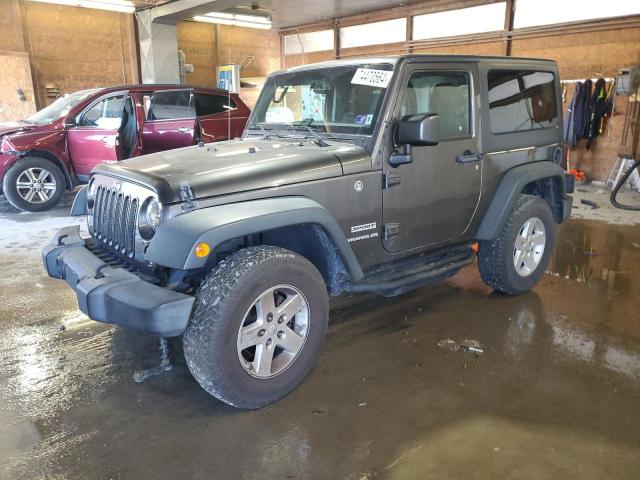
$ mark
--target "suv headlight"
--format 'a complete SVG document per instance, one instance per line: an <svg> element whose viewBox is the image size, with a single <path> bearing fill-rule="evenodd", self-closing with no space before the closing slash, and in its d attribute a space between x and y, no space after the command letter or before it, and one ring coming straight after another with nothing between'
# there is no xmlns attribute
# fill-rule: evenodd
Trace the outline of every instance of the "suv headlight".
<svg viewBox="0 0 640 480"><path fill-rule="evenodd" d="M144 240L150 240L155 234L161 222L162 214L162 206L156 198L152 197L148 197L142 204L138 217L138 229L140 234Z"/></svg>

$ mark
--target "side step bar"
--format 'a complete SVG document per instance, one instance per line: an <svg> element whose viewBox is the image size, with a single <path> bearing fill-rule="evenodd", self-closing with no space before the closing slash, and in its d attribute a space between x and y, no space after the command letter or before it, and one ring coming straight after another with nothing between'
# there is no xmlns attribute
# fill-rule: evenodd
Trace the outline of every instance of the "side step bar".
<svg viewBox="0 0 640 480"><path fill-rule="evenodd" d="M373 292L389 297L396 296L417 288L441 281L456 274L461 268L473 262L475 254L471 248L463 247L445 255L437 256L431 256L421 255L387 265L367 273L363 280L356 282L346 281L341 286L343 291L349 293L358 293Z"/></svg>

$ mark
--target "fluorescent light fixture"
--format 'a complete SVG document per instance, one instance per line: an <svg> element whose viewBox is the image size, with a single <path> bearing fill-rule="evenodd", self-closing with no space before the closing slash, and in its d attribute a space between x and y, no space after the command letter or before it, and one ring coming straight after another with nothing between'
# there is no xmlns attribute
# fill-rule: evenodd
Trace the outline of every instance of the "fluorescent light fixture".
<svg viewBox="0 0 640 480"><path fill-rule="evenodd" d="M245 27L263 29L270 29L272 26L270 18L263 16L238 14L222 12L212 12L204 15L194 16L193 20L201 22L229 25L241 27Z"/></svg>
<svg viewBox="0 0 640 480"><path fill-rule="evenodd" d="M125 0L30 0L30 1L77 7L104 10L125 13L131 13L135 12L135 6L131 1Z"/></svg>

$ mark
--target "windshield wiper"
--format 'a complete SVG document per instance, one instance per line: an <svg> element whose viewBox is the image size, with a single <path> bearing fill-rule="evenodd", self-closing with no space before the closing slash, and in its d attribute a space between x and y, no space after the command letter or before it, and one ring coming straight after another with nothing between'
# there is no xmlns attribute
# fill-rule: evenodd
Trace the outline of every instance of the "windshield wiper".
<svg viewBox="0 0 640 480"><path fill-rule="evenodd" d="M316 144L321 147L329 146L320 135L320 134L311 127L311 125L315 120L311 118L291 123L292 126L295 127L303 128L309 132L316 140Z"/></svg>

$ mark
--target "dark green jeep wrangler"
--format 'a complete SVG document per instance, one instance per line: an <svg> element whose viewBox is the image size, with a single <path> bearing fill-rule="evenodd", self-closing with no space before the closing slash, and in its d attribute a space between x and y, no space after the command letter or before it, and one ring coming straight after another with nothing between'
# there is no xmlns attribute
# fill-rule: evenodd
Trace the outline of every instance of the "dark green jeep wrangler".
<svg viewBox="0 0 640 480"><path fill-rule="evenodd" d="M88 186L78 194L71 214L86 214L90 237L82 239L77 226L60 230L42 254L49 276L64 279L76 291L80 309L95 321L117 324L163 338L183 335L185 358L195 379L213 396L239 408L258 408L282 398L302 381L316 361L327 326L330 294L374 292L391 297L451 276L476 258L472 245L479 241L477 260L482 279L493 288L510 296L526 292L540 280L555 242L556 226L570 216L572 188L559 164L563 158L561 104L557 66L553 61L517 58L409 55L396 57L338 61L295 68L270 75L241 139L168 151L95 168Z"/></svg>

